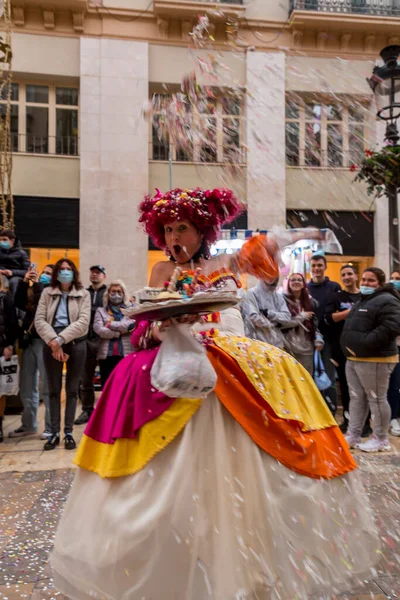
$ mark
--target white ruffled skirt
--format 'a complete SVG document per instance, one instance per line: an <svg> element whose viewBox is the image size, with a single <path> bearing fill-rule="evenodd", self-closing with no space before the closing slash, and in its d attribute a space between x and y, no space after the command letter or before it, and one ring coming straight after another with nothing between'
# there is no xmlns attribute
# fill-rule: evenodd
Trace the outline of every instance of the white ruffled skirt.
<svg viewBox="0 0 400 600"><path fill-rule="evenodd" d="M315 593L334 593L351 584L377 562L379 543L373 517L356 471L330 481L310 479L292 472L256 446L248 435L219 402L215 394L211 394L180 435L141 471L134 475L115 479L102 479L94 473L81 469L77 472L59 527L51 559L56 588L72 600L230 600L239 599L282 600L304 599Z"/></svg>

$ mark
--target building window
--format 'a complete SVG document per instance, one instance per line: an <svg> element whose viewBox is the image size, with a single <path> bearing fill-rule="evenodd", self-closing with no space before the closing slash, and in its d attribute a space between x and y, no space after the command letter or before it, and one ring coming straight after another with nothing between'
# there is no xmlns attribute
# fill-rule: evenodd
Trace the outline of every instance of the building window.
<svg viewBox="0 0 400 600"><path fill-rule="evenodd" d="M49 150L49 90L48 86L36 85L26 85L26 151L32 153L48 154Z"/></svg>
<svg viewBox="0 0 400 600"><path fill-rule="evenodd" d="M349 167L355 163L359 163L363 156L365 145L365 108L360 104L335 101L329 102L322 102L315 98L297 96L287 98L286 107L286 165L291 166L322 167L337 168Z"/></svg>
<svg viewBox="0 0 400 600"><path fill-rule="evenodd" d="M151 147L151 160L168 160L170 155L173 161L184 162L223 163L244 163L243 142L243 129L242 106L241 98L237 96L218 97L210 96L200 101L194 112L189 103L185 103L183 95L180 104L182 117L179 121L179 126L184 133L179 135L179 141L184 143L174 144L174 140L169 141L162 133L168 113L169 97L156 94L152 99L154 110L152 124Z"/></svg>
<svg viewBox="0 0 400 600"><path fill-rule="evenodd" d="M13 152L18 151L18 139L19 113L18 109L19 89L18 84L12 82L11 87L10 97L11 103L10 126L11 134L11 148ZM0 100L0 117L3 121L6 116L6 104L8 97L8 87L9 86L5 85L2 90Z"/></svg>
<svg viewBox="0 0 400 600"><path fill-rule="evenodd" d="M78 90L74 88L64 88L56 87L56 154L78 156Z"/></svg>
<svg viewBox="0 0 400 600"><path fill-rule="evenodd" d="M170 146L169 141L169 135L164 135L164 125L166 117L165 112L165 107L169 100L169 96L162 94L155 94L153 98L155 111L153 115L151 139L152 149L152 156L153 160L162 160L164 161L169 159Z"/></svg>
<svg viewBox="0 0 400 600"><path fill-rule="evenodd" d="M13 83L11 90L11 129L12 151L40 154L55 154L71 156L78 156L78 103L79 93L77 88L48 85ZM4 118L6 110L7 90L5 87L0 98L0 118Z"/></svg>

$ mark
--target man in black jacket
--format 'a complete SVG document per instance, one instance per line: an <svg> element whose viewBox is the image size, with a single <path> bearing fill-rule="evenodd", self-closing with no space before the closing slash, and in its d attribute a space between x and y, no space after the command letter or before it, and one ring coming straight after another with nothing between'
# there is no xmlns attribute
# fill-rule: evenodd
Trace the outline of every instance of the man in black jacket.
<svg viewBox="0 0 400 600"><path fill-rule="evenodd" d="M80 396L82 404L82 412L75 421L76 425L84 424L88 422L94 409L95 399L95 393L93 381L97 362L97 356L99 344L99 338L93 329L93 324L96 311L98 307L103 307L103 298L107 287L104 283L106 276L106 272L104 267L100 265L95 265L90 268L90 279L91 285L87 288L91 296L91 318L87 340L87 352L85 364L82 374L80 392Z"/></svg>
<svg viewBox="0 0 400 600"><path fill-rule="evenodd" d="M348 415L350 399L347 381L345 372L346 358L341 349L340 344L340 339L345 322L354 304L360 299L361 295L358 285L358 274L356 268L352 265L342 265L340 272L341 279L344 289L337 292L333 295L331 301L326 308L325 317L325 321L329 325L332 348L332 358L335 364L340 385L344 419L340 427L343 433L346 433L348 425Z"/></svg>
<svg viewBox="0 0 400 600"><path fill-rule="evenodd" d="M361 281L361 300L355 304L346 320L341 338L342 350L347 358L346 375L350 390L350 415L348 431L346 438L350 446L368 452L386 451L391 449L388 439L388 434L391 417L391 409L386 397L390 375L399 359L396 338L400 333L400 297L391 284L385 286L385 274L381 269L372 267L364 271ZM370 409L373 421L373 437L365 443L360 443L362 429Z"/></svg>
<svg viewBox="0 0 400 600"><path fill-rule="evenodd" d="M30 266L30 262L27 253L23 250L20 242L12 230L5 229L0 229L0 276L4 277L8 280L8 284L12 297L14 297L19 281L24 278Z"/></svg>
<svg viewBox="0 0 400 600"><path fill-rule="evenodd" d="M324 347L321 354L325 370L331 382L331 386L322 393L332 413L336 414L337 404L336 377L335 367L332 361L332 343L330 335L330 329L325 320L325 313L327 305L331 302L333 295L341 289L340 285L336 282L331 281L325 274L327 267L326 257L322 255L316 254L311 257L310 263L310 267L312 279L308 284L308 290L310 295L318 302L318 306L316 310L316 316L318 320L318 328L324 339Z"/></svg>

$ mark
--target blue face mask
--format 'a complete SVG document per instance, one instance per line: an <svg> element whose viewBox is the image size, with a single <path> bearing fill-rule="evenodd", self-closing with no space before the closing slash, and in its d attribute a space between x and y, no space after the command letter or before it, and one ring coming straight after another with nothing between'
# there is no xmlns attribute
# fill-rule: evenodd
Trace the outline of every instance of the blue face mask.
<svg viewBox="0 0 400 600"><path fill-rule="evenodd" d="M360 288L361 294L364 295L369 295L373 294L376 290L376 288L369 287L367 286L362 286L361 284Z"/></svg>
<svg viewBox="0 0 400 600"><path fill-rule="evenodd" d="M39 278L39 282L45 285L50 285L51 281L51 277L50 275L46 273L42 273Z"/></svg>
<svg viewBox="0 0 400 600"><path fill-rule="evenodd" d="M390 280L391 285L392 284L396 291L400 291L400 280Z"/></svg>
<svg viewBox="0 0 400 600"><path fill-rule="evenodd" d="M72 271L65 269L63 269L59 271L58 276L58 281L61 283L66 283L64 284L70 283L73 281L74 275Z"/></svg>
<svg viewBox="0 0 400 600"><path fill-rule="evenodd" d="M11 244L10 241L6 241L2 240L4 241L0 241L0 247L3 249L9 249L11 248Z"/></svg>

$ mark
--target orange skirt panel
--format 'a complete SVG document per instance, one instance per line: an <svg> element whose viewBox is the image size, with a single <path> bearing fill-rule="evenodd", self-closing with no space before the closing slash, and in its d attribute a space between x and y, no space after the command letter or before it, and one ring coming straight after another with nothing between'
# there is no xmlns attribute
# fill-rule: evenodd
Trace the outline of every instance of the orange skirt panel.
<svg viewBox="0 0 400 600"><path fill-rule="evenodd" d="M335 426L320 430L303 432L298 421L284 420L277 416L272 409L256 390L234 359L216 345L209 345L208 356L218 374L218 379L215 391L220 401L250 436L257 445L288 468L302 475L314 478L331 479L356 469L357 465L339 428Z"/></svg>

